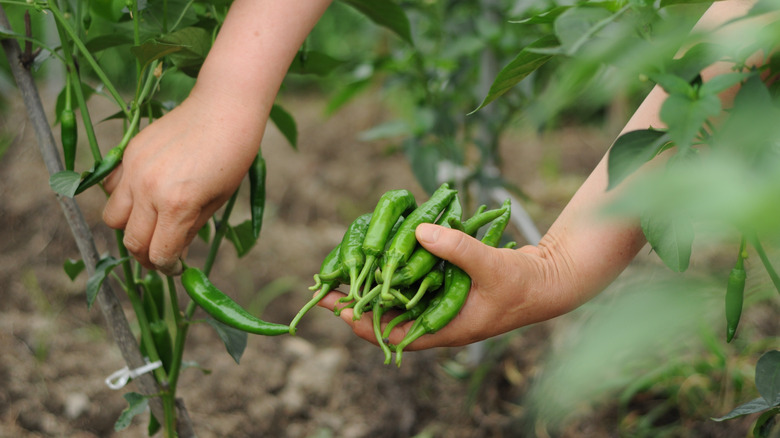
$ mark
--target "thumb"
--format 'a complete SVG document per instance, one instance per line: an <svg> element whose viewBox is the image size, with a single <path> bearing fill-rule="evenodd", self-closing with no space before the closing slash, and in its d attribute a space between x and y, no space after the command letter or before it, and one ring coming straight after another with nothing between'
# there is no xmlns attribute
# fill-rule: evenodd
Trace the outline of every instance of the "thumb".
<svg viewBox="0 0 780 438"><path fill-rule="evenodd" d="M467 234L460 231L438 225L425 223L418 226L415 232L418 242L427 250L433 254L454 264L467 272L479 272L485 269L490 270L494 269L492 261L494 255L491 251L492 248Z"/></svg>

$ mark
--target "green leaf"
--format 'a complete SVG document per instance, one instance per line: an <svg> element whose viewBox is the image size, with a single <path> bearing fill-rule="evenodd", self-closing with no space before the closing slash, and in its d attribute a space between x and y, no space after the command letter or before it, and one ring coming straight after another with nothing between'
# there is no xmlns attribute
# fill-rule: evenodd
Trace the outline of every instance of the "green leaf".
<svg viewBox="0 0 780 438"><path fill-rule="evenodd" d="M115 431L121 431L128 427L131 423L134 417L145 412L148 406L148 400L144 395L134 392L130 392L123 395L123 396L128 403L128 408L124 409L115 423L114 428Z"/></svg>
<svg viewBox="0 0 780 438"><path fill-rule="evenodd" d="M662 8L674 5L689 4L710 3L710 0L661 0L660 7Z"/></svg>
<svg viewBox="0 0 780 438"><path fill-rule="evenodd" d="M718 422L732 419L747 415L765 411L771 408L763 398L759 397L743 404L739 406L727 414L721 417L713 418L713 420Z"/></svg>
<svg viewBox="0 0 780 438"><path fill-rule="evenodd" d="M664 217L648 214L643 214L640 221L642 229L653 250L669 268L675 272L683 272L688 268L692 251L692 246L694 235L693 227L691 222L679 217Z"/></svg>
<svg viewBox="0 0 780 438"><path fill-rule="evenodd" d="M756 387L759 393L770 406L775 406L780 405L780 351L775 350L764 353L757 362L755 374L755 381Z"/></svg>
<svg viewBox="0 0 780 438"><path fill-rule="evenodd" d="M145 66L154 61L183 49L181 46L163 43L153 40L137 46L133 46L130 51L134 54L141 64L141 65Z"/></svg>
<svg viewBox="0 0 780 438"><path fill-rule="evenodd" d="M227 237L233 244L237 252L238 257L240 258L247 254L253 247L257 241L257 240L253 233L253 228L251 219L243 222L236 226L229 226L227 233Z"/></svg>
<svg viewBox="0 0 780 438"><path fill-rule="evenodd" d="M255 240L259 237L262 228L263 218L265 208L266 190L266 163L262 155L262 150L260 150L254 160L249 170L250 192L250 203L251 225L252 234Z"/></svg>
<svg viewBox="0 0 780 438"><path fill-rule="evenodd" d="M409 19L402 8L390 0L341 0L345 3L351 6L363 14L375 23L390 30L410 44L414 45L413 40L411 35Z"/></svg>
<svg viewBox="0 0 780 438"><path fill-rule="evenodd" d="M608 10L601 7L587 6L580 6L568 9L558 16L554 23L555 33L564 52L570 55L574 54L600 30L607 24L615 19L620 14L613 14Z"/></svg>
<svg viewBox="0 0 780 438"><path fill-rule="evenodd" d="M299 75L310 74L320 76L325 76L329 74L338 67L345 64L345 62L334 58L324 53L317 51L308 50L306 51L299 51L298 55L293 60L288 70L288 74L301 74Z"/></svg>
<svg viewBox="0 0 780 438"><path fill-rule="evenodd" d="M700 95L716 95L736 85L755 73L749 72L735 72L733 73L727 73L715 76L701 85L699 92Z"/></svg>
<svg viewBox="0 0 780 438"><path fill-rule="evenodd" d="M56 193L66 197L73 198L75 195L81 180L81 175L74 171L68 170L64 170L51 175L49 182L51 188Z"/></svg>
<svg viewBox="0 0 780 438"><path fill-rule="evenodd" d="M328 115L335 113L339 109L362 92L367 89L371 82L371 77L367 78L361 79L349 83L335 93L327 103L324 113Z"/></svg>
<svg viewBox="0 0 780 438"><path fill-rule="evenodd" d="M358 139L362 141L371 141L382 140L401 137L408 137L414 134L414 131L407 121L403 120L392 120L387 122L377 125L367 130L363 131L358 135Z"/></svg>
<svg viewBox="0 0 780 438"><path fill-rule="evenodd" d="M248 337L248 333L242 331L228 326L211 318L207 318L206 322L212 326L224 344L228 352L237 364L239 363L247 344Z"/></svg>
<svg viewBox="0 0 780 438"><path fill-rule="evenodd" d="M294 149L297 149L297 126L295 121L291 114L278 104L273 104L270 114L270 118Z"/></svg>
<svg viewBox="0 0 780 438"><path fill-rule="evenodd" d="M527 18L518 20L513 20L509 23L526 24L549 24L554 22L556 18L572 6L556 6L549 10Z"/></svg>
<svg viewBox="0 0 780 438"><path fill-rule="evenodd" d="M87 287L86 291L88 308L90 309L99 291L101 286L105 279L115 267L129 259L129 257L118 259L111 256L105 256L99 260L96 266L95 271L91 277L87 281Z"/></svg>
<svg viewBox="0 0 780 438"><path fill-rule="evenodd" d="M608 185L607 190L612 189L642 165L657 155L668 141L668 136L665 131L649 129L628 132L620 136L610 150L608 157Z"/></svg>
<svg viewBox="0 0 780 438"><path fill-rule="evenodd" d="M660 86L669 94L688 95L693 95L695 92L691 84L686 80L674 74L651 74L650 79L657 83Z"/></svg>
<svg viewBox="0 0 780 438"><path fill-rule="evenodd" d="M86 48L93 54L107 49L124 45L131 45L134 43L132 35L129 33L105 33L95 36L97 37L92 38L85 43Z"/></svg>
<svg viewBox="0 0 780 438"><path fill-rule="evenodd" d="M72 281L85 269L85 262L81 259L77 260L73 259L69 259L64 262L63 267L64 270L68 276Z"/></svg>
<svg viewBox="0 0 780 438"><path fill-rule="evenodd" d="M507 65L499 72L489 90L487 95L479 106L469 114L473 113L484 107L505 93L549 60L553 55L538 53L534 52L535 49L551 47L558 44L558 40L553 35L547 35L533 42L520 51L520 53Z"/></svg>
<svg viewBox="0 0 780 438"><path fill-rule="evenodd" d="M715 95L707 95L695 96L672 93L667 98L662 105L660 113L661 120L668 125L668 133L672 142L680 149L686 149L691 146L704 124L706 120L719 114L721 110L721 100Z"/></svg>
<svg viewBox="0 0 780 438"><path fill-rule="evenodd" d="M672 74L681 78L689 83L706 67L718 60L721 56L722 51L716 44L710 43L700 43L693 46L689 49L680 57L671 61L668 71Z"/></svg>
<svg viewBox="0 0 780 438"><path fill-rule="evenodd" d="M182 49L171 54L170 59L179 70L192 77L196 77L211 47L212 41L212 37L210 32L203 28L193 26L184 28L164 37L159 41L163 44L169 44L178 46Z"/></svg>

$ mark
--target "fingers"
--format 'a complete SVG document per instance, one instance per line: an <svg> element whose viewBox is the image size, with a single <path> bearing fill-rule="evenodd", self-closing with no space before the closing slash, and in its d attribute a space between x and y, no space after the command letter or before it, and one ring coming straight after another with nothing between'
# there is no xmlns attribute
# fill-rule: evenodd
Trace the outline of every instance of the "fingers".
<svg viewBox="0 0 780 438"><path fill-rule="evenodd" d="M208 221L210 215L198 210L186 210L179 212L183 215L161 214L158 220L149 246L148 257L152 265L166 275L179 275L182 271L183 266L181 261L187 248L200 228Z"/></svg>
<svg viewBox="0 0 780 438"><path fill-rule="evenodd" d="M157 221L157 213L149 204L143 203L136 203L131 212L126 225L123 239L123 243L126 248L138 261L143 266L148 269L156 268L149 258L149 249L150 243L155 232L155 228Z"/></svg>
<svg viewBox="0 0 780 438"><path fill-rule="evenodd" d="M421 224L416 229L416 237L420 244L433 254L452 263L465 271L472 276L479 273L487 273L495 271L495 249L464 233L453 229L432 224Z"/></svg>
<svg viewBox="0 0 780 438"><path fill-rule="evenodd" d="M121 180L123 173L123 167L121 162L115 170L106 177L103 181L103 188L110 194L112 194L118 185Z"/></svg>

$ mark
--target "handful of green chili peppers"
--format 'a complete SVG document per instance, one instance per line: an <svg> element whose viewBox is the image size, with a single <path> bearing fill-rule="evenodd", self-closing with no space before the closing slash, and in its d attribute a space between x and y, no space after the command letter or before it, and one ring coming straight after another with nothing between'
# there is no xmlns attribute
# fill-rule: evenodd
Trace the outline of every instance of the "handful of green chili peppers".
<svg viewBox="0 0 780 438"><path fill-rule="evenodd" d="M367 309L372 311L372 322L376 338L385 355L385 364L391 363L393 348L396 354L396 364L400 367L403 349L419 337L440 330L456 317L465 302L471 287L471 278L460 268L433 255L416 242L415 228L422 223L433 223L460 230L470 235L476 235L483 226L490 224L481 241L494 247L499 244L511 214L510 201L506 200L500 208L488 210L484 205L465 221L457 191L445 183L436 190L428 200L418 206L412 193L407 190L391 190L383 194L372 212L361 215L350 224L339 244L325 257L310 289L317 291L311 300L302 307L289 326L289 333L295 334L297 325L303 316L330 292L342 285L349 286L347 295L339 301L345 305L334 310L337 314L345 308L353 308L354 319L360 319ZM393 346L389 345L388 336L393 327L408 320L414 320L412 327L401 342ZM392 308L401 312L382 329L381 317Z"/></svg>

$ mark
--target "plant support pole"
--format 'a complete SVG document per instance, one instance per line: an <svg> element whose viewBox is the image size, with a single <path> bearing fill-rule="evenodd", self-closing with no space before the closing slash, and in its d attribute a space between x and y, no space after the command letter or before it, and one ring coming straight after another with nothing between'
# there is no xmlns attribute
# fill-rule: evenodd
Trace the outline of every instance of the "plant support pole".
<svg viewBox="0 0 780 438"><path fill-rule="evenodd" d="M30 120L33 126L41 155L50 175L63 170L56 144L32 75L20 62L21 48L16 40L9 38L0 40L9 63L13 76L20 91ZM98 304L114 340L117 344L128 367L133 369L143 366L145 362L130 328L120 302L107 282L104 282L97 297ZM89 277L95 272L95 266L100 258L89 228L78 205L74 199L55 194L70 228L86 267ZM148 373L134 378L142 394L153 395L159 393L159 388L153 377ZM178 437L194 437L188 415L182 403L177 403L179 410ZM162 403L158 397L150 397L149 402L153 414L158 418L164 418ZM4 10L0 5L0 26L7 29L11 28Z"/></svg>

